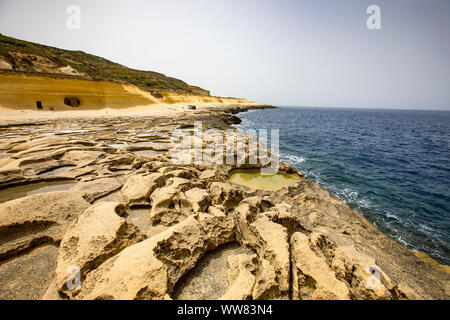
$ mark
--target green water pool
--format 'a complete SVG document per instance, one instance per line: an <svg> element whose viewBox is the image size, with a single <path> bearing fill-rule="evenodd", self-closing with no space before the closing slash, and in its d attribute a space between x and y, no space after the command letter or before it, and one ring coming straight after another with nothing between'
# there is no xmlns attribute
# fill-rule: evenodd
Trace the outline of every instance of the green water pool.
<svg viewBox="0 0 450 320"><path fill-rule="evenodd" d="M234 183L248 187L254 189L269 191L277 191L283 188L288 186L292 186L298 183L300 179L299 176L292 174L280 174L280 173L268 175L262 175L260 169L237 169L230 172L229 176L229 180Z"/></svg>

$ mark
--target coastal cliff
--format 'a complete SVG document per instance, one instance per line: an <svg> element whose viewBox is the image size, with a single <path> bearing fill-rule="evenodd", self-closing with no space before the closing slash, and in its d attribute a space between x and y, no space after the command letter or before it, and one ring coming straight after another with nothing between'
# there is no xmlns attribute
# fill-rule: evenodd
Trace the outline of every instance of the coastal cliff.
<svg viewBox="0 0 450 320"><path fill-rule="evenodd" d="M442 267L426 261L382 233L362 216L288 164L280 164L279 173L298 176L298 182L277 191L256 190L230 182L229 175L234 169L254 169L262 166L259 158L257 164L211 165L206 163L174 164L171 153L178 143L171 138L175 130L193 128L194 122L201 121L204 129L234 130L239 141L249 140L247 135L234 129L231 125L240 121L236 113L271 106L218 104L214 107L155 117L129 116L27 120L0 123L0 131L4 139L0 144L0 230L0 299L341 299L449 299L449 272ZM202 147L206 148L211 141L205 140ZM78 273L79 283L72 277Z"/></svg>
<svg viewBox="0 0 450 320"><path fill-rule="evenodd" d="M239 104L256 104L246 99L218 97L207 95L198 95L180 92L159 91L157 95L131 84L109 81L104 81L54 74L40 74L12 71L0 71L0 107L7 111L21 111L25 110L44 111L100 110L106 108L119 110L139 107L143 110L149 109L153 106L160 108L169 107L174 105L183 106L187 104L201 105L214 103ZM77 106L70 106L64 101L69 97L78 100Z"/></svg>
<svg viewBox="0 0 450 320"><path fill-rule="evenodd" d="M188 104L193 104L197 106L215 104L256 104L246 99L211 96L210 91L188 84L183 81L157 72L136 70L90 54L79 51L64 50L0 35L0 111L50 111L101 110L107 108L114 110L139 108L143 111L150 110L154 107L160 109L174 107L184 107Z"/></svg>

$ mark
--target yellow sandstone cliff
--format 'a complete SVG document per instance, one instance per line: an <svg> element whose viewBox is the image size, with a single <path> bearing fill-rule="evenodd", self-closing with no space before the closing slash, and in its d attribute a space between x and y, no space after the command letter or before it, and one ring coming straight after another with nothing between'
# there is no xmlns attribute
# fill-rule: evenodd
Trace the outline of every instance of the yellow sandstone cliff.
<svg viewBox="0 0 450 320"><path fill-rule="evenodd" d="M42 110L62 111L69 110L93 110L105 108L127 108L159 104L165 104L170 105L180 103L188 104L219 103L239 104L243 103L248 104L253 102L244 99L226 98L169 92L161 92L161 98L156 98L149 93L133 85L114 82L79 79L72 77L35 75L20 73L0 73L0 107L16 110L38 110L38 101L42 106ZM72 107L64 103L64 99L68 97L76 97L80 102L79 107Z"/></svg>

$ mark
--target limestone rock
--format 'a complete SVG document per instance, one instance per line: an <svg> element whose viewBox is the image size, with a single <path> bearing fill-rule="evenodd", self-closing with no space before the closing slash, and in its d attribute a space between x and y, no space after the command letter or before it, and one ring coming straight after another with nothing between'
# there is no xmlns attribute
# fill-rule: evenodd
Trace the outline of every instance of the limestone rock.
<svg viewBox="0 0 450 320"><path fill-rule="evenodd" d="M308 300L350 299L349 291L345 283L338 280L333 272L329 267L325 259L311 249L308 236L298 232L291 237L291 252L293 283L293 299Z"/></svg>
<svg viewBox="0 0 450 320"><path fill-rule="evenodd" d="M178 186L170 185L170 186L159 188L154 191L151 196L151 203L152 207L151 212L151 219L153 223L161 223L165 225L171 225L180 222L193 213L193 208L191 202L187 200L185 194L176 187Z"/></svg>
<svg viewBox="0 0 450 320"><path fill-rule="evenodd" d="M233 255L228 257L228 277L229 287L227 291L220 299L223 300L246 300L252 297L252 290L255 282L255 278L254 273L256 269L255 263L257 259L256 260L256 255L238 254L240 255Z"/></svg>
<svg viewBox="0 0 450 320"><path fill-rule="evenodd" d="M21 160L14 160L10 158L3 162L1 167L0 168L0 187L2 187L6 186L10 184L14 184L22 182L27 180L27 179L19 166Z"/></svg>
<svg viewBox="0 0 450 320"><path fill-rule="evenodd" d="M233 219L228 218L224 215L218 214L213 214L199 213L198 220L202 228L206 235L207 241L207 250L212 250L224 244L235 241L235 227Z"/></svg>
<svg viewBox="0 0 450 320"><path fill-rule="evenodd" d="M103 154L103 153L99 151L71 150L73 151L68 151L64 153L64 155L61 159L64 163L71 164L79 166L85 166L91 164Z"/></svg>
<svg viewBox="0 0 450 320"><path fill-rule="evenodd" d="M250 225L250 229L254 235L255 241L249 244L251 247L255 249L259 256L269 261L274 268L276 275L277 284L281 293L289 291L290 271L290 258L288 238L288 233L286 228L265 218L262 218L257 220Z"/></svg>
<svg viewBox="0 0 450 320"><path fill-rule="evenodd" d="M278 214L276 218L276 222L286 227L290 235L291 235L295 232L300 228L302 228L301 224L301 220L300 216L294 213L291 206L285 202L281 202L283 203L276 204L274 208L277 210Z"/></svg>
<svg viewBox="0 0 450 320"><path fill-rule="evenodd" d="M6 188L23 183L76 179L80 182L70 191L45 193L0 204L0 298L39 298L106 299L166 299L181 297L221 297L232 299L418 299L448 299L450 292L448 269L419 254L420 259L408 249L385 235L367 220L320 186L303 177L296 185L273 193L236 186L227 180L231 169L256 167L247 163L251 155L243 142L256 141L247 134L234 130L237 139L231 148L240 149L243 162L233 165L188 164L176 163L168 150L173 131L177 128L192 128L194 121L203 120L204 129L217 128L223 133L235 119L230 114L249 109L221 106L215 110L207 109L181 113L176 118L147 116L79 118L3 119L2 126L5 136L0 143L0 188ZM80 265L83 281L80 291L69 291L63 287L69 265ZM212 279L207 285L193 285L189 291L195 295L177 295L195 274L197 280ZM211 136L202 143L205 153L213 152L215 139ZM280 163L279 173L301 174L288 164ZM158 154L141 156L131 150L159 150ZM149 238L137 243L139 236L132 224L140 228ZM120 204L102 203L89 209L89 202L119 201ZM58 271L59 285L53 278L59 255L61 260ZM205 273L203 267L211 261L216 264ZM228 244L238 247L236 251L224 249ZM226 279L228 256L229 271L229 288ZM166 144L152 148L152 142ZM211 255L203 256L208 250L214 250ZM4 191L11 194L15 189ZM173 286L177 289L172 297Z"/></svg>
<svg viewBox="0 0 450 320"><path fill-rule="evenodd" d="M276 274L274 266L267 260L261 257L259 260L257 273L254 287L252 293L252 297L256 300L279 299L286 298L287 294L280 292L279 288L277 284Z"/></svg>
<svg viewBox="0 0 450 320"><path fill-rule="evenodd" d="M176 166L172 167L164 167L159 169L158 172L162 173L165 175L166 179L173 177L175 177L192 180L197 178L199 174L198 170L194 168L184 167L179 167Z"/></svg>
<svg viewBox="0 0 450 320"><path fill-rule="evenodd" d="M36 246L43 243L54 243L61 240L68 226L85 210L89 207L89 203L84 200L80 195L69 191L58 191L45 193L21 198L0 204L0 260L17 254L22 251Z"/></svg>
<svg viewBox="0 0 450 320"><path fill-rule="evenodd" d="M219 239L208 239L206 234L203 229L196 216L191 216L176 226L158 241L153 251L158 260L164 263L167 268L168 282L169 288L168 292L171 292L175 283L189 270L194 267L196 263L204 254L208 248L208 240L213 241L219 241Z"/></svg>
<svg viewBox="0 0 450 320"><path fill-rule="evenodd" d="M394 287L392 293L393 291L395 299L402 300L423 300L423 297L422 297L405 283L402 282Z"/></svg>
<svg viewBox="0 0 450 320"><path fill-rule="evenodd" d="M216 182L212 182L209 191L212 199L212 203L222 205L227 209L234 209L241 201L244 197L242 191L236 187L235 187L228 183Z"/></svg>
<svg viewBox="0 0 450 320"><path fill-rule="evenodd" d="M295 298L304 299L362 299L366 300L379 299L385 300L395 298L395 288L390 279L376 263L375 259L357 249L351 241L342 241L338 244L322 233L314 232L307 236L301 233L295 233L291 239L291 256L293 269L294 285L293 290ZM414 295L409 291L410 296Z"/></svg>
<svg viewBox="0 0 450 320"><path fill-rule="evenodd" d="M221 206L209 206L208 209L208 213L209 213L215 216L221 216L226 217L225 211L223 207Z"/></svg>
<svg viewBox="0 0 450 320"><path fill-rule="evenodd" d="M85 200L91 203L100 198L119 189L122 185L117 179L113 178L103 178L90 181L83 181L74 186L71 190L75 192L80 193Z"/></svg>
<svg viewBox="0 0 450 320"><path fill-rule="evenodd" d="M135 157L133 154L111 154L113 155L109 155L105 158L98 161L97 163L101 165L102 164L106 164L110 166L114 166L127 165L133 164Z"/></svg>
<svg viewBox="0 0 450 320"><path fill-rule="evenodd" d="M127 248L116 256L108 260L95 270L90 272L81 286L81 290L75 298L86 300L112 300L155 299L167 299L170 297L165 293L168 291L167 282L167 268L154 256L153 249L155 245L156 238L151 238Z"/></svg>
<svg viewBox="0 0 450 320"><path fill-rule="evenodd" d="M250 229L250 225L257 219L257 215L267 210L271 205L263 200L260 196L256 196L254 197L247 198L240 202L233 212L236 222L237 234L238 240L244 245L251 245L251 243L255 243L256 240L253 233Z"/></svg>
<svg viewBox="0 0 450 320"><path fill-rule="evenodd" d="M381 269L376 263L375 259L361 252L357 251L354 246L339 246L334 252L334 257L331 265L337 272L339 278L349 279L350 291L355 298L360 299L380 300L393 299L390 290L394 289L390 279Z"/></svg>
<svg viewBox="0 0 450 320"><path fill-rule="evenodd" d="M96 268L103 262L123 249L143 239L136 227L127 223L125 219L121 217L125 212L123 207L117 203L111 202L103 202L90 207L82 214L78 218L77 222L67 230L61 242L58 259L58 263L56 271L57 285L59 289L70 295L73 293L68 291L66 285L67 279L70 275L67 270L70 266L79 267L82 280L88 272Z"/></svg>
<svg viewBox="0 0 450 320"><path fill-rule="evenodd" d="M153 237L125 249L93 271L88 274L79 294L76 299L168 299L175 283L189 270L195 265L198 260L206 251L206 238L201 226L193 215L175 226Z"/></svg>
<svg viewBox="0 0 450 320"><path fill-rule="evenodd" d="M131 176L127 181L123 187L119 199L120 203L130 206L133 205L146 205L150 204L150 196L154 190L163 185L164 181L164 176L159 173L152 173L150 174L139 174Z"/></svg>
<svg viewBox="0 0 450 320"><path fill-rule="evenodd" d="M207 180L211 179L215 177L217 173L217 171L213 169L209 169L202 171L202 172L199 177L199 178L203 180Z"/></svg>
<svg viewBox="0 0 450 320"><path fill-rule="evenodd" d="M148 173L149 172L154 172L159 170L167 165L167 163L162 161L155 160L153 161L149 161L142 164L142 168L140 168L144 170ZM135 159L135 162L139 160L137 159Z"/></svg>
<svg viewBox="0 0 450 320"><path fill-rule="evenodd" d="M20 144L15 146L11 148L11 152L18 152L27 150L37 146L42 146L40 147L48 146L63 145L69 141L67 138L58 136L49 136L47 137L37 138Z"/></svg>
<svg viewBox="0 0 450 320"><path fill-rule="evenodd" d="M167 179L167 181L166 186L170 186L171 188L175 189L180 192L184 192L193 188L203 188L204 184L202 181L198 180L193 180L177 177L172 177Z"/></svg>
<svg viewBox="0 0 450 320"><path fill-rule="evenodd" d="M205 210L209 204L209 196L200 188L203 186L202 182L194 180L195 181L177 177L173 177L166 180L166 186L156 189L152 194L150 198L152 207L151 216L153 223L161 223L165 225L171 225L181 221L194 212L194 206L197 211ZM199 192L196 192L189 191L193 189ZM189 195L189 200L186 194L186 191Z"/></svg>
<svg viewBox="0 0 450 320"><path fill-rule="evenodd" d="M198 188L194 188L185 192L185 195L187 199L191 204L194 212L205 212L210 202L209 194L208 194L207 190Z"/></svg>
<svg viewBox="0 0 450 320"><path fill-rule="evenodd" d="M271 221L270 214L267 210L273 204L257 196L243 200L235 210L234 214L236 222L238 240L244 245L253 248L257 253L260 261L257 282L254 290L255 298L267 297L268 298L282 298L288 296L290 277L290 258L288 238L288 230L283 226L275 222ZM278 212L272 211L274 220L278 216Z"/></svg>

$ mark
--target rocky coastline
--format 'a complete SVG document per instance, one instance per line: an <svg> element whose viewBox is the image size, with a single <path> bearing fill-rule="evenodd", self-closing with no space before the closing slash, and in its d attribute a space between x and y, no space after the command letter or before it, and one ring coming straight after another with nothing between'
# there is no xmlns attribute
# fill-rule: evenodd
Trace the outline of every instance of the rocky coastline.
<svg viewBox="0 0 450 320"><path fill-rule="evenodd" d="M236 114L250 110L274 107L263 105L219 105L213 108L181 112L172 116L122 116L27 120L0 123L0 299L234 299L450 299L450 275L447 269L426 261L385 235L358 213L287 164L280 164L279 173L299 175L299 183L274 192L252 189L229 182L229 172L237 168L258 168L249 164L234 165L176 164L171 160L170 153L174 146L171 136L174 130L192 128L195 121L202 121L204 129L230 130L240 120ZM238 133L242 139L249 139L244 133Z"/></svg>

